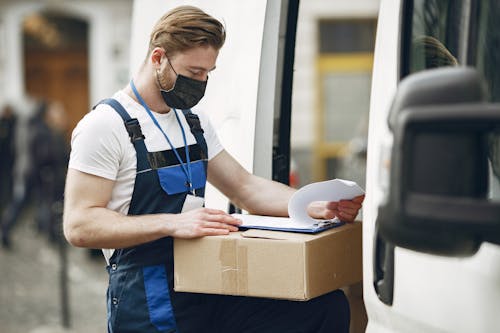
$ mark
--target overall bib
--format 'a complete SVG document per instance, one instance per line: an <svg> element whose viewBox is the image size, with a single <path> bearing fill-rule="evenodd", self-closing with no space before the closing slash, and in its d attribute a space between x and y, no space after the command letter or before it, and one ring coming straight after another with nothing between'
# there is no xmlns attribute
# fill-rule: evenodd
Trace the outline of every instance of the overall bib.
<svg viewBox="0 0 500 333"><path fill-rule="evenodd" d="M173 240L170 236L152 242L129 248L115 250L107 268L109 275L109 285L107 297L108 325L108 332L177 332L177 324L173 309L175 304L180 309L185 308L182 304L192 304L191 308L196 309L196 304L200 302L200 295L192 294L173 294ZM137 155L137 173L128 215L137 215L161 213L177 214L181 212L187 193L186 180L173 151L152 152L147 151L137 118L133 120L117 100L108 99L101 102L112 106L122 117ZM185 116L196 139L197 143L188 147L191 160L192 181L197 196L203 197L206 178L207 148L198 117L188 110L184 110ZM184 161L186 157L184 146L176 150ZM182 311L176 311L176 315L180 316Z"/></svg>
<svg viewBox="0 0 500 333"><path fill-rule="evenodd" d="M300 302L249 297L186 293L177 293L173 291L173 240L170 236L152 242L129 248L115 250L107 268L109 275L109 286L107 294L108 333L170 333L174 332L189 333L348 333L350 312L347 300L343 292L338 290L306 302ZM137 215L163 213L180 214L187 194L186 179L179 169L178 160L172 151L156 152L152 153L147 151L142 133L137 119L132 119L124 109L116 100L108 99L101 102L111 105L122 117L137 154L137 173L128 215ZM191 160L192 182L197 196L204 196L207 166L207 147L198 117L188 110L183 110L184 114L197 143L188 147ZM177 152L185 161L184 147L177 148Z"/></svg>

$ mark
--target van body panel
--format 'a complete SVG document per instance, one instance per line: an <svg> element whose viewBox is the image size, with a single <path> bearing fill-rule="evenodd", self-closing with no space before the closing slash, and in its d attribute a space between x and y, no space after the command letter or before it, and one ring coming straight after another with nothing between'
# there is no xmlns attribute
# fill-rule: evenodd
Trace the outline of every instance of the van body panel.
<svg viewBox="0 0 500 333"><path fill-rule="evenodd" d="M272 136L272 125L265 137L255 135L258 97L262 51L267 4L267 0L261 0L240 2L228 0L194 1L188 3L200 8L223 22L227 30L226 42L219 54L215 70L210 74L204 98L193 110L203 110L210 118L225 149L239 161L249 172L253 172L254 164L254 150L255 140L263 140L270 145ZM138 70L146 55L150 33L154 24L165 13L175 7L187 4L182 0L163 1L159 0L135 0L133 8L133 25L131 41L130 59L131 76ZM226 210L228 206L228 200L211 185L207 184L206 194L208 207ZM272 83L275 77L268 78L270 95L275 87ZM272 172L260 166L259 171L268 175ZM280 12L275 10L273 19L279 21ZM272 120L273 110L268 110L267 118ZM274 1L273 8L280 7L281 1ZM271 159L266 166L271 169ZM276 54L277 45L272 49Z"/></svg>

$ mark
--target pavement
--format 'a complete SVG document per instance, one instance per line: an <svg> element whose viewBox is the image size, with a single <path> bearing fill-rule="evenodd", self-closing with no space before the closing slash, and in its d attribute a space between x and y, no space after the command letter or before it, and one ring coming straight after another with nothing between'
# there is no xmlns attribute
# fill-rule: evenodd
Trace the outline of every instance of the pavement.
<svg viewBox="0 0 500 333"><path fill-rule="evenodd" d="M33 209L27 209L20 217L19 223L12 232L12 248L7 250L0 247L0 333L57 333L61 332L78 333L89 333L106 332L106 308L105 299L107 284L107 274L105 268L105 262L103 256L91 257L89 250L75 248L68 244L66 248L68 261L69 319L69 327L63 327L61 299L61 265L60 248L57 243L52 243L43 235L38 232L33 221Z"/></svg>

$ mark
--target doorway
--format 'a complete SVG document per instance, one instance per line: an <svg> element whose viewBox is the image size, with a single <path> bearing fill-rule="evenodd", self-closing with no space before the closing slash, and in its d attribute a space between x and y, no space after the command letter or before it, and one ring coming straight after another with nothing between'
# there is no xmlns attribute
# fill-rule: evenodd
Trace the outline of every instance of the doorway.
<svg viewBox="0 0 500 333"><path fill-rule="evenodd" d="M72 131L80 119L88 112L89 108L88 24L86 21L59 13L39 12L27 16L23 23L24 68L25 89L28 95L38 99L61 102L66 111L68 119L68 134Z"/></svg>

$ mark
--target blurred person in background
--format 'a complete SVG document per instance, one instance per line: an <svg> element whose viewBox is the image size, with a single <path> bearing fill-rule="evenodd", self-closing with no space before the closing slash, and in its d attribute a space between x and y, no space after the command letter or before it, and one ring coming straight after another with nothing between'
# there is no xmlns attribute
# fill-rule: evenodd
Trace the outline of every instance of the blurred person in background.
<svg viewBox="0 0 500 333"><path fill-rule="evenodd" d="M2 247L5 249L11 248L11 232L28 200L31 177L31 158L30 153L31 131L30 126L33 113L38 113L40 109L45 106L39 103L33 104L33 101L28 97L12 106L15 112L16 118L13 135L14 145L12 176L12 194L7 202L6 200L4 209L0 217Z"/></svg>
<svg viewBox="0 0 500 333"><path fill-rule="evenodd" d="M15 128L17 119L13 109L10 105L5 105L0 112L0 218L6 203L11 201L13 189L13 170L15 155Z"/></svg>
<svg viewBox="0 0 500 333"><path fill-rule="evenodd" d="M3 248L11 248L11 234L12 230L19 220L20 215L33 198L35 202L35 224L39 231L45 233L52 240L56 240L58 233L58 225L55 225L56 217L53 212L57 209L57 204L62 205L62 201L68 156L68 148L66 140L67 123L65 111L60 103L39 101L33 116L24 117L16 128L16 135L13 194L1 217L2 243Z"/></svg>
<svg viewBox="0 0 500 333"><path fill-rule="evenodd" d="M35 216L35 222L39 231L45 233L51 241L55 241L61 235L60 216L58 216L62 210L62 204L64 189L64 185L69 155L69 148L66 140L67 128L67 117L63 105L59 102L49 102L45 107L40 109L39 112L32 121L31 128L32 137L30 147L30 153L32 157L32 175L33 195L36 203Z"/></svg>

